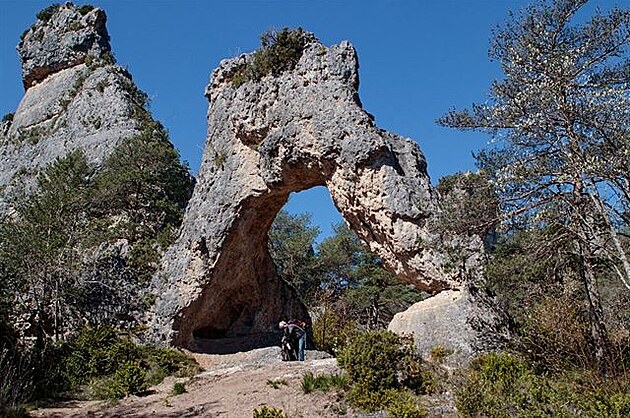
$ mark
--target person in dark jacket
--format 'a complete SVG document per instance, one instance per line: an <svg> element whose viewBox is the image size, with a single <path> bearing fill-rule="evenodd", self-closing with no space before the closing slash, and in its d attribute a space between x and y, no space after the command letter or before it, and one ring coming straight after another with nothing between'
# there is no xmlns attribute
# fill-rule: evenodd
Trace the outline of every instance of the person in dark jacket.
<svg viewBox="0 0 630 418"><path fill-rule="evenodd" d="M306 332L303 326L301 326L296 323L298 321L291 321L288 323L284 321L279 322L279 327L283 332L283 338L289 341L290 345L295 351L295 357L300 361L305 361L305 356Z"/></svg>

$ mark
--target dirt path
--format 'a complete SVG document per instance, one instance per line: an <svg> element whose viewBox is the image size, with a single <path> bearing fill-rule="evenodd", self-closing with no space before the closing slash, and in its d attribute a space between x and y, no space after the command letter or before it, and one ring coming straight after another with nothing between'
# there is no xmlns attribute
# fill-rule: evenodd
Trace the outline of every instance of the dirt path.
<svg viewBox="0 0 630 418"><path fill-rule="evenodd" d="M101 401L74 401L52 408L40 409L32 412L32 416L52 418L63 417L227 417L242 418L252 417L253 410L264 404L281 409L291 417L325 417L354 416L341 397L334 392L304 394L301 389L302 374L310 371L314 374L340 373L335 359L326 357L323 353L308 351L306 362L281 362L279 347L270 347L240 353L224 355L193 355L205 370L194 378L178 379L170 377L156 387L151 388L151 393L143 397L131 396L122 400L113 406ZM174 382L185 382L186 392L176 396L171 394ZM274 388L268 381L287 382Z"/></svg>

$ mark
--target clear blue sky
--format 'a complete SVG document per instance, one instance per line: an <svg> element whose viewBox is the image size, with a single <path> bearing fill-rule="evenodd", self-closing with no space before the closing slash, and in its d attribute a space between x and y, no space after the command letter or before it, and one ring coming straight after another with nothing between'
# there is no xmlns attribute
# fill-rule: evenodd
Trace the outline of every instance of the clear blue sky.
<svg viewBox="0 0 630 418"><path fill-rule="evenodd" d="M417 141L428 160L429 173L434 184L444 175L474 169L473 152L485 146L487 138L479 134L458 132L437 126L434 120L454 106L460 108L485 99L491 81L501 75L498 65L488 59L487 52L492 27L507 20L509 10L518 11L530 2L523 0L234 0L197 1L176 0L96 0L90 3L106 10L112 47L119 65L128 67L139 87L150 95L152 112L170 132L172 140L195 174L199 167L205 139L207 103L203 93L211 72L222 59L253 50L259 46L260 34L269 29L300 26L314 33L327 46L347 39L357 47L360 64L360 94L365 109L374 115L380 127ZM15 49L22 31L35 22L35 14L51 2L30 0L0 0L0 114L14 112L23 94L19 61ZM341 220L324 188L317 188L293 196L287 206L290 212L311 212L325 235L329 233L330 225ZM594 0L589 8L598 6L605 10L624 1Z"/></svg>

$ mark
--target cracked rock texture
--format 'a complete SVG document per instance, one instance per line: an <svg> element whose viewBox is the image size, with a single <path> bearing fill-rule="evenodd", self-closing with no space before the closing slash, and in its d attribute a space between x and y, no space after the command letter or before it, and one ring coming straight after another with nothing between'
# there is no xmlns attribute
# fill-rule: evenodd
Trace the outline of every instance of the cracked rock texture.
<svg viewBox="0 0 630 418"><path fill-rule="evenodd" d="M427 228L427 221L438 212L437 199L427 174L425 158L415 142L378 128L373 117L362 108L358 93L358 59L354 47L347 42L327 48L317 41L307 46L296 67L275 77L267 76L258 82L248 81L238 87L231 81L238 68L253 58L249 54L223 61L213 73L205 94L210 101L207 138L198 181L184 219L179 239L169 250L153 283L157 296L149 321L151 340L201 350L220 351L220 344L246 335L272 339L279 319L295 316L306 317L306 310L298 301L293 289L277 278L267 247L267 234L274 217L287 201L289 194L316 186L327 186L335 205L351 228L403 281L430 292L466 286L461 276L447 271L443 266L446 258L433 249L434 237Z"/></svg>
<svg viewBox="0 0 630 418"><path fill-rule="evenodd" d="M95 59L110 51L109 38L106 27L106 16L103 10L98 8L77 8L70 3L56 7L52 6L51 15L38 20L34 25L23 34L21 41L17 48L22 62L22 72L23 82L26 89L40 82L53 73L84 63L88 57Z"/></svg>
<svg viewBox="0 0 630 418"><path fill-rule="evenodd" d="M46 22L39 20L26 32L18 47L22 64L23 80L27 90L11 120L4 121L0 128L0 213L6 212L11 206L10 202L33 191L38 173L51 162L79 148L83 149L89 162L97 166L125 139L139 133L139 124L133 117L138 108L137 99L132 95L136 90L129 73L120 67L110 64L108 60L100 58L104 52L109 52L108 35L105 26L106 17L103 10L96 8L82 15L75 7L68 3L59 7Z"/></svg>

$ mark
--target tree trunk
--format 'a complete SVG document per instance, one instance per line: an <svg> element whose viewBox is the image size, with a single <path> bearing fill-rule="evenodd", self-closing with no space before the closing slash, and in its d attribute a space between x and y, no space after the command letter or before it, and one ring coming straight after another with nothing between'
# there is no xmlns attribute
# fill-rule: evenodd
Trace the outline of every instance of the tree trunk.
<svg viewBox="0 0 630 418"><path fill-rule="evenodd" d="M630 291L630 262L627 257L624 250L616 230L612 223L608 212L605 208L603 203L596 188L593 188L594 192L590 196L593 203L606 225L607 229L616 251L617 251L617 255L623 267L623 273L617 270L620 279L625 287Z"/></svg>
<svg viewBox="0 0 630 418"><path fill-rule="evenodd" d="M589 310L591 330L591 334L595 348L595 358L600 376L605 376L615 371L610 349L611 345L609 340L604 318L603 310L591 259L592 254L591 250L586 241L578 240L577 244L581 263L581 269L580 273L585 289Z"/></svg>

